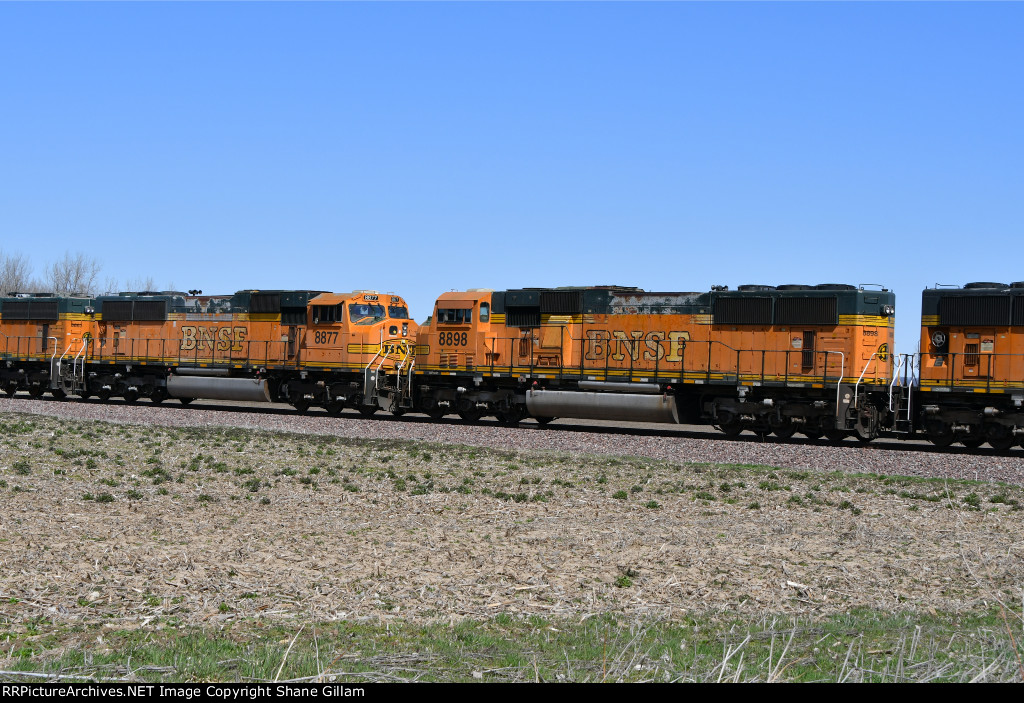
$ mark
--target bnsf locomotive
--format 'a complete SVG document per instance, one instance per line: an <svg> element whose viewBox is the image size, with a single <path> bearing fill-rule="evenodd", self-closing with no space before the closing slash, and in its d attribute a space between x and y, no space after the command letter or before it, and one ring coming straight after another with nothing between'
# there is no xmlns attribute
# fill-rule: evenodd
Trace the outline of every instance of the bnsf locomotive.
<svg viewBox="0 0 1024 703"><path fill-rule="evenodd" d="M923 291L919 387L908 384L908 400L914 409L915 429L922 430L935 445L947 446L955 441L969 447L976 447L985 442L997 450L1006 450L1024 438L1024 281L1011 284L993 283L970 283L961 288L937 288Z"/></svg>
<svg viewBox="0 0 1024 703"><path fill-rule="evenodd" d="M341 294L306 291L251 291L225 296L190 296L177 292L141 292L87 299L33 295L0 299L0 386L10 395L24 389L35 398L48 391L55 397L120 397L131 403L143 397L159 403L172 396L187 404L196 398L287 402L302 410L316 404L336 413L349 406L371 415L386 397L387 388L376 383L376 370L386 367L407 383L403 370L410 370L417 326L409 317L407 305L399 296L363 291ZM401 396L405 386L394 391Z"/></svg>
<svg viewBox="0 0 1024 703"><path fill-rule="evenodd" d="M379 410L458 416L469 423L490 415L511 426L529 416L544 424L557 417L712 424L731 436L747 430L763 435L871 439L881 434L924 435L937 444L1012 446L1024 431L1024 284L969 284L962 289L925 290L921 355L893 355L895 300L892 291L838 284L753 286L693 293L659 293L618 286L493 291L478 289L442 294L425 324L417 326L400 296L370 291L337 294L318 291L241 291L230 296L187 295L179 292L140 292L94 298L14 295L0 299L0 386L8 393L162 401L173 397L186 404L195 398L288 402L301 412L315 406L336 414L348 406L368 416Z"/></svg>

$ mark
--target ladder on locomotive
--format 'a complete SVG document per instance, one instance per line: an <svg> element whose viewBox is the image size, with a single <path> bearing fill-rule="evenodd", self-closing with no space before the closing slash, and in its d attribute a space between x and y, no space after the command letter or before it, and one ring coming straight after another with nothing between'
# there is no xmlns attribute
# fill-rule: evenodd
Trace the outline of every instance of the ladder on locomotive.
<svg viewBox="0 0 1024 703"><path fill-rule="evenodd" d="M913 414L913 392L917 382L915 363L917 354L902 354L897 356L897 360L889 387L889 409L893 416L893 432L903 434L909 434L914 431Z"/></svg>
<svg viewBox="0 0 1024 703"><path fill-rule="evenodd" d="M404 354L391 373L383 366L389 359L383 338L378 351L364 369L364 403L376 405L386 410L394 411L412 408L412 383L414 360L413 353L415 349L407 343L399 349L404 349ZM386 405L381 403L381 399L385 399Z"/></svg>
<svg viewBox="0 0 1024 703"><path fill-rule="evenodd" d="M81 347L75 352L73 357L69 358L74 346L74 340L69 344L59 358L57 358L57 339L53 338L55 346L54 353L51 357L50 364L50 383L51 389L59 389L68 394L81 394L86 386L85 377L87 352L89 345L90 339L87 335L81 340Z"/></svg>

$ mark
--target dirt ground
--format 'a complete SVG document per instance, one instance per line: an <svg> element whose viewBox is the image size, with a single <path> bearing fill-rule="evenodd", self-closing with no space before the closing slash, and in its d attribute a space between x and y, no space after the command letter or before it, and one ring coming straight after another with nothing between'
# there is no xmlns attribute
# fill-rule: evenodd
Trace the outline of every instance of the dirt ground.
<svg viewBox="0 0 1024 703"><path fill-rule="evenodd" d="M508 612L581 618L607 612L678 619L691 612L830 614L856 608L973 611L1001 600L1019 604L1024 584L1024 490L1015 486L842 475L766 468L675 464L644 459L501 452L477 448L261 433L235 429L178 429L81 422L8 414L0 416L0 616L10 625L44 617L55 623L106 623L121 629L168 622L214 625L235 619L459 620Z"/></svg>

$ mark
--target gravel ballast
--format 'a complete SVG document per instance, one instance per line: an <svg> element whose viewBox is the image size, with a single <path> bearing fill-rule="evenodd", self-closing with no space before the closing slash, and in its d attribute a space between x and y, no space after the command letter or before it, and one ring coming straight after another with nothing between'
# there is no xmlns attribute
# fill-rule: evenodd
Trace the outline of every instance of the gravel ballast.
<svg viewBox="0 0 1024 703"><path fill-rule="evenodd" d="M453 419L434 424L418 416L397 419L387 416L368 420L354 414L335 417L315 412L301 416L285 408L282 412L229 411L172 405L160 407L142 403L132 406L114 403L38 401L20 397L0 399L0 412L20 412L63 418L173 427L236 427L271 431L370 439L396 439L466 445L518 451L550 451L575 455L635 456L677 462L736 463L822 471L951 478L1003 482L1024 486L1024 453L1018 449L1006 454L954 450L941 452L926 446L903 450L890 445L862 445L850 440L837 447L818 442L732 441L708 433L707 438L654 433L580 431L552 427L544 430L529 421L518 428L508 428L487 421L470 426Z"/></svg>

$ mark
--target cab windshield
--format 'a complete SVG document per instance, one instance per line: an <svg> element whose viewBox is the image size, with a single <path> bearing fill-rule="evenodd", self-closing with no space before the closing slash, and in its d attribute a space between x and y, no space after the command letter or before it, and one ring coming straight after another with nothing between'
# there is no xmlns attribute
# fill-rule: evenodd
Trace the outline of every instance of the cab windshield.
<svg viewBox="0 0 1024 703"><path fill-rule="evenodd" d="M388 316L393 319L409 319L409 316L407 307L401 306L388 306Z"/></svg>
<svg viewBox="0 0 1024 703"><path fill-rule="evenodd" d="M349 304L349 316L351 324L360 325L370 325L385 319L385 311L384 307L380 305L362 304Z"/></svg>

